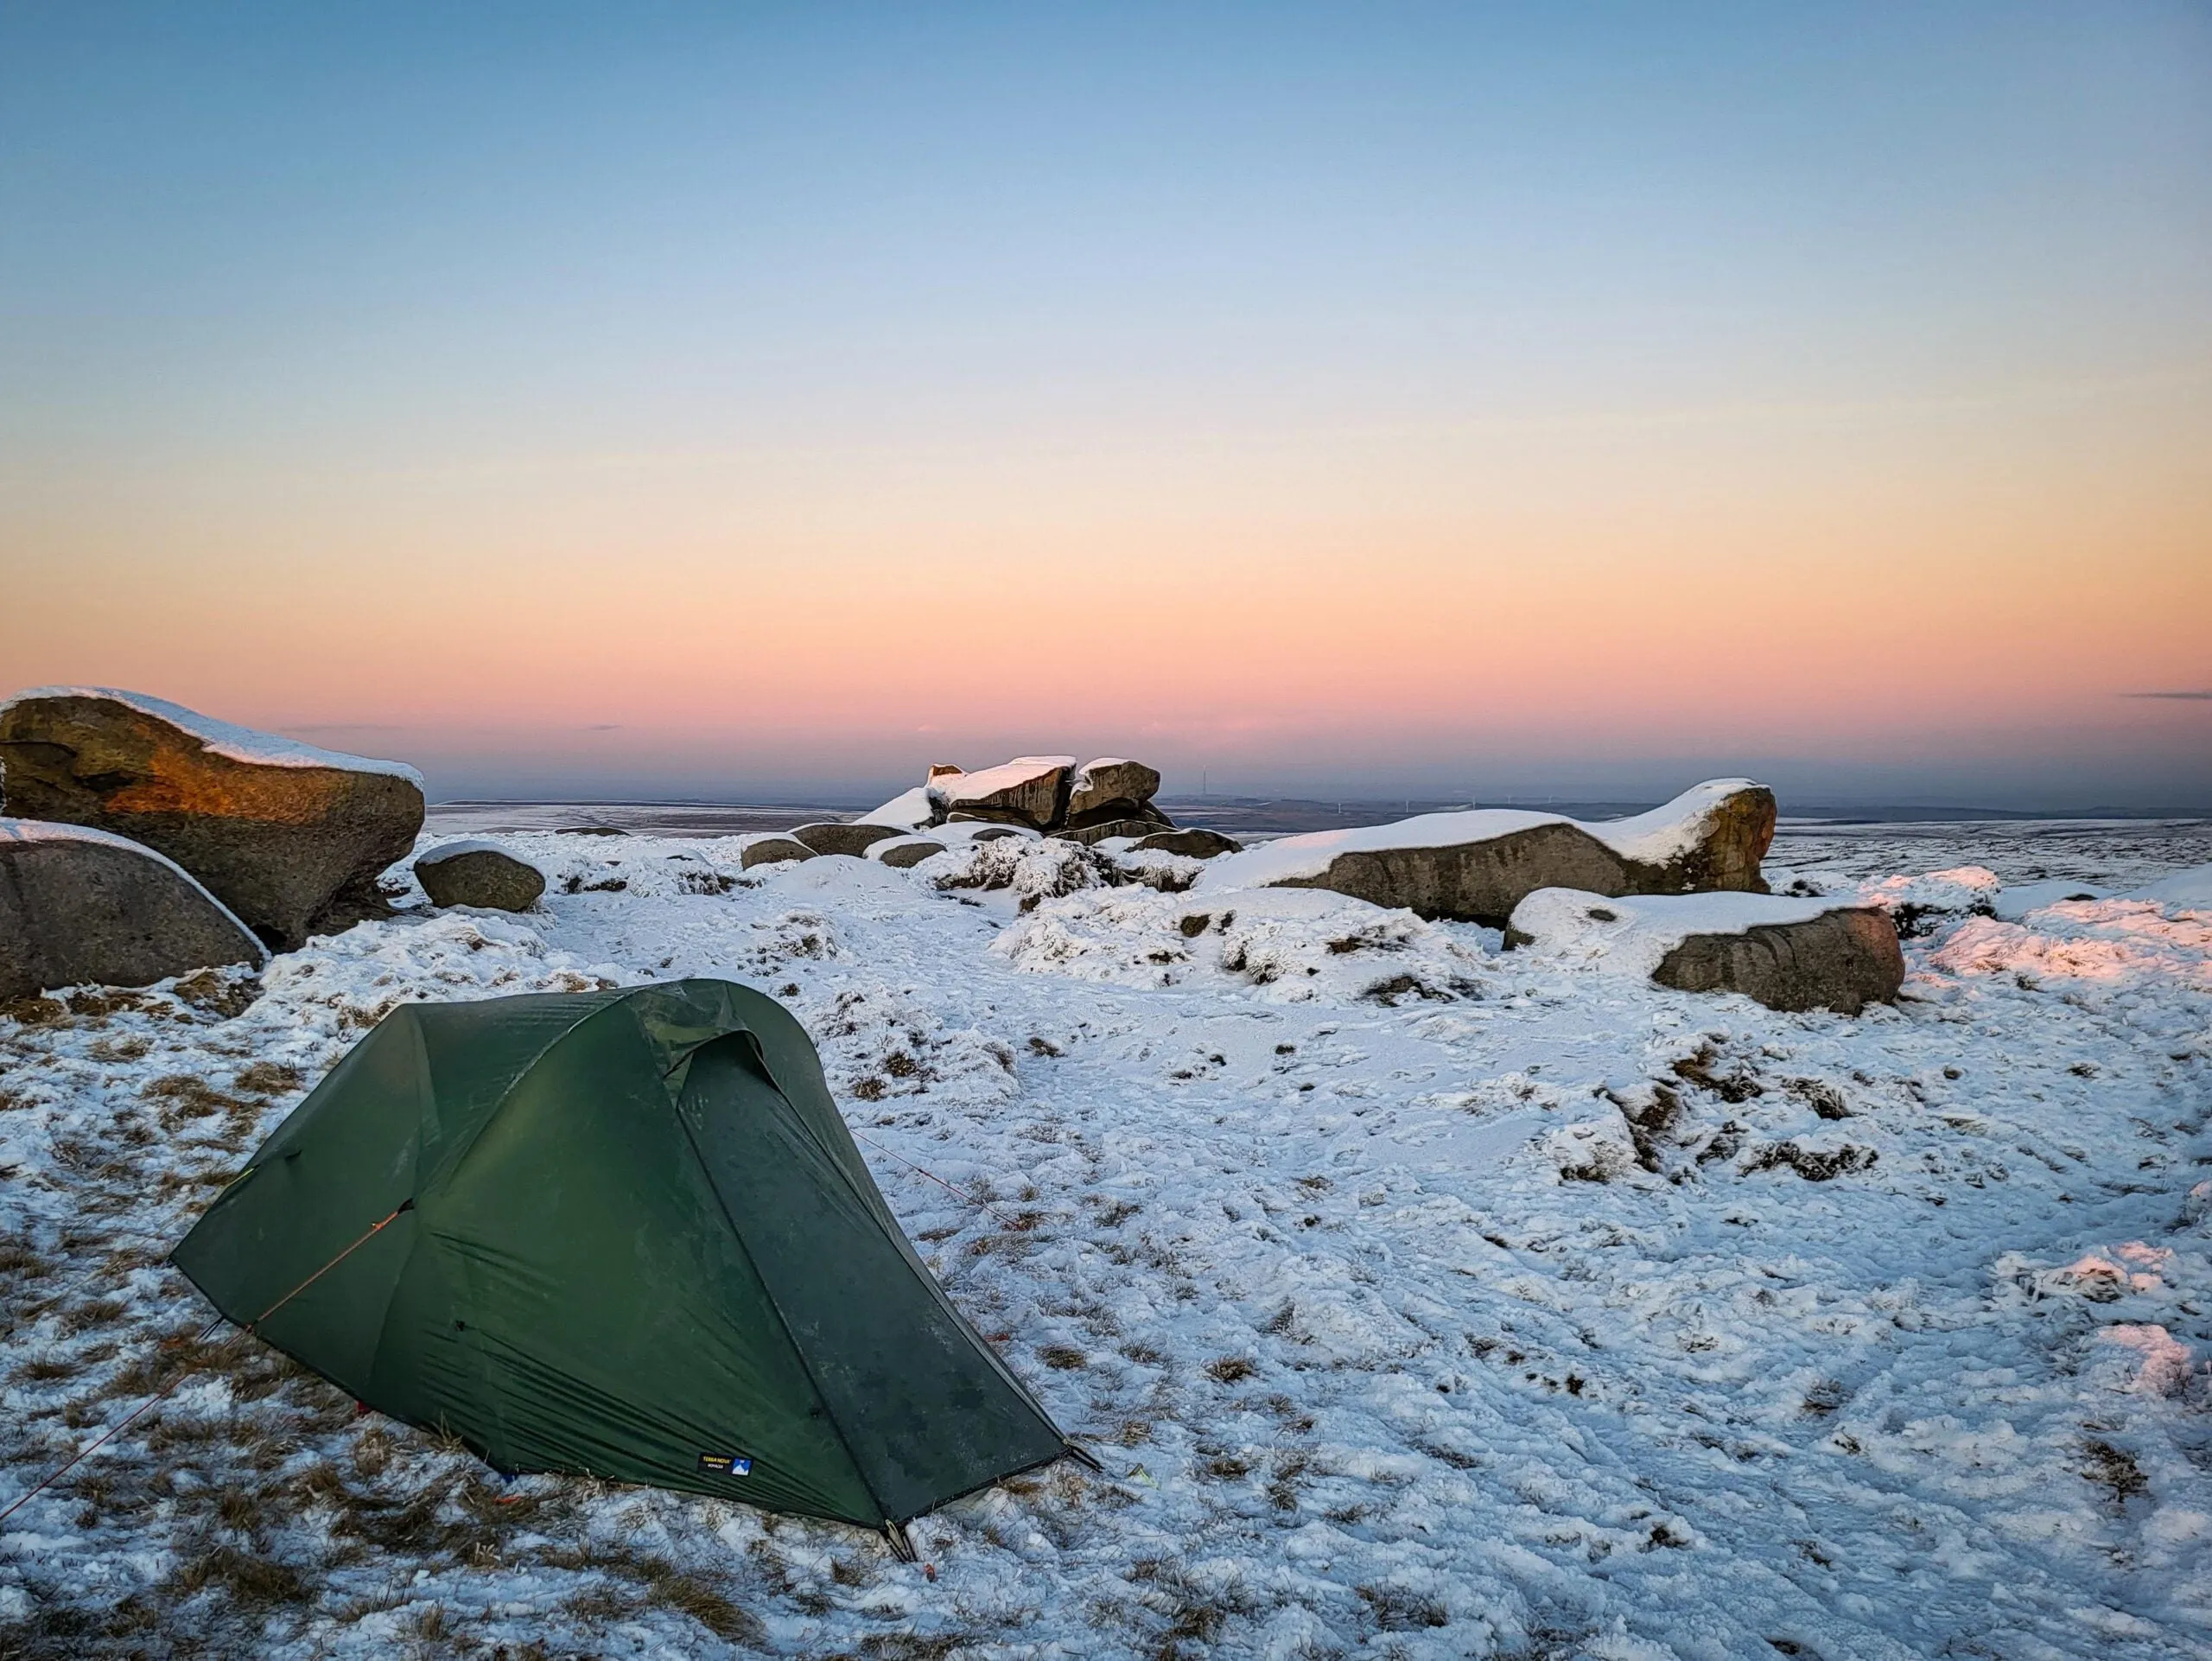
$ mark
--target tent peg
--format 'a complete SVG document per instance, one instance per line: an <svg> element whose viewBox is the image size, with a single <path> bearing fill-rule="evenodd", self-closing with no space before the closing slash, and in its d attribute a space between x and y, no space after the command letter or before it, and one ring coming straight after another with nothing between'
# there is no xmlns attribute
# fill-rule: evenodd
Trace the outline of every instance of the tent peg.
<svg viewBox="0 0 2212 1661"><path fill-rule="evenodd" d="M1065 1454L1095 1473L1105 1474L1105 1467L1096 1456L1077 1443L1071 1440L1063 1444Z"/></svg>
<svg viewBox="0 0 2212 1661"><path fill-rule="evenodd" d="M883 1532L894 1554L900 1561L912 1563L918 1561L918 1556L902 1524L887 1519L883 1524Z"/></svg>

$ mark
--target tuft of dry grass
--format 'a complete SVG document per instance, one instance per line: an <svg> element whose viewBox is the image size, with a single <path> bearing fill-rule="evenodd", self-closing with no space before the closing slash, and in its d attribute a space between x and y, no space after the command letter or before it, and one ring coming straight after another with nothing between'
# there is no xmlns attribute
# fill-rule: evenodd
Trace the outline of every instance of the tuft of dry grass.
<svg viewBox="0 0 2212 1661"><path fill-rule="evenodd" d="M242 1091L266 1096L281 1095L299 1088L304 1081L304 1076L297 1067L264 1060L251 1064L240 1071L234 1080L234 1086Z"/></svg>
<svg viewBox="0 0 2212 1661"><path fill-rule="evenodd" d="M715 1635L728 1641L757 1645L766 1639L766 1631L760 1621L697 1576L662 1565L651 1575L647 1588L648 1601L691 1619Z"/></svg>
<svg viewBox="0 0 2212 1661"><path fill-rule="evenodd" d="M102 1298L75 1305L60 1316L59 1324L64 1333L73 1335L94 1327L111 1324L121 1319L127 1312L127 1306L118 1299Z"/></svg>
<svg viewBox="0 0 2212 1661"><path fill-rule="evenodd" d="M2082 1445L2087 1461L2081 1473L2085 1479L2109 1490L2115 1510L2124 1510L2128 1499L2145 1492L2149 1485L2134 1457L2126 1450L2098 1438L2087 1438Z"/></svg>
<svg viewBox="0 0 2212 1661"><path fill-rule="evenodd" d="M164 1583L164 1589L181 1601L212 1589L245 1608L266 1608L285 1604L311 1603L314 1592L306 1578L289 1564L220 1544L185 1561Z"/></svg>
<svg viewBox="0 0 2212 1661"><path fill-rule="evenodd" d="M352 1455L355 1470L365 1479L373 1480L382 1476L391 1462L394 1448L393 1437L380 1425L372 1424L354 1441Z"/></svg>

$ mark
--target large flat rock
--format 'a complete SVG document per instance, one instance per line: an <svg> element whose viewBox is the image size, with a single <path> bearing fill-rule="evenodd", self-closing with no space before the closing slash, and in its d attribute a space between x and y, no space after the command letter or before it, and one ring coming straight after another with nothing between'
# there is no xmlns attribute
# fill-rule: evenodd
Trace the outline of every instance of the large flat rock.
<svg viewBox="0 0 2212 1661"><path fill-rule="evenodd" d="M1624 896L1551 888L1529 895L1514 911L1507 930L1508 943L1576 966L1641 977L1682 991L1738 991L1779 1010L1827 1009L1856 1015L1870 1002L1893 1001L1902 984L1905 969L1897 932L1887 913L1878 906L1744 893Z"/></svg>
<svg viewBox="0 0 2212 1661"><path fill-rule="evenodd" d="M931 780L930 790L948 817L1015 824L1042 831L1064 821L1070 777L1076 765L1072 756L1027 756L979 772L943 775Z"/></svg>
<svg viewBox="0 0 2212 1661"><path fill-rule="evenodd" d="M1759 865L1773 836L1777 811L1772 792L1745 779L1705 782L1651 812L1618 820L1586 823L1553 814L1498 808L1425 815L1388 824L1319 832L1281 839L1218 861L1200 882L1209 891L1267 887L1318 887L1422 915L1503 926L1523 898L1541 888L1557 887L1614 895L1763 890Z"/></svg>
<svg viewBox="0 0 2212 1661"><path fill-rule="evenodd" d="M156 850L183 868L267 943L281 950L390 910L376 888L379 875L410 851L425 815L421 776L403 765L343 754L215 721L165 701L111 689L67 687L24 692L0 706L0 813L103 830Z"/></svg>
<svg viewBox="0 0 2212 1661"><path fill-rule="evenodd" d="M212 966L264 962L264 948L244 925L183 869L153 850L124 838L86 828L0 817L0 1002L73 984L137 987Z"/></svg>

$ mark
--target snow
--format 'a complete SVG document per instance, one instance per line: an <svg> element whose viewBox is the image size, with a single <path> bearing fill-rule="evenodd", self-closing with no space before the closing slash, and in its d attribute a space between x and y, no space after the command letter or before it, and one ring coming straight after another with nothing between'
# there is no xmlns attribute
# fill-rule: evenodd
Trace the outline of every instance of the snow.
<svg viewBox="0 0 2212 1661"><path fill-rule="evenodd" d="M1319 877L1339 855L1363 851L1453 846L1484 841L1550 824L1575 824L1624 857L1651 863L1663 863L1696 847L1713 810L1736 791L1755 787L1750 780L1709 780L1643 814L1611 821L1581 822L1557 814L1516 809L1478 809L1421 815L1384 824L1322 831L1283 837L1216 861L1204 884L1213 889L1255 888Z"/></svg>
<svg viewBox="0 0 2212 1661"><path fill-rule="evenodd" d="M857 823L917 830L927 827L935 815L930 786L920 786L908 791L861 818Z"/></svg>
<svg viewBox="0 0 2212 1661"><path fill-rule="evenodd" d="M1860 901L1894 913L1993 913L1995 901L2004 887L1999 878L1986 867L1968 866L1918 875L1895 875L1860 885Z"/></svg>
<svg viewBox="0 0 2212 1661"><path fill-rule="evenodd" d="M1510 918L1510 931L1533 937L1526 949L1554 961L1648 979L1669 953L1693 936L1742 933L1755 926L1806 923L1840 908L1833 900L1796 898L1746 893L1707 893L1665 896L1608 897L1578 890L1554 888L1537 890L1523 899Z"/></svg>
<svg viewBox="0 0 2212 1661"><path fill-rule="evenodd" d="M2108 897L2107 892L2100 887L2071 879L2045 879L2040 881L2002 887L1992 903L1993 914L2009 921L2019 921L2033 912L2065 901L2101 900Z"/></svg>
<svg viewBox="0 0 2212 1661"><path fill-rule="evenodd" d="M212 718L167 700L130 690L86 685L54 685L26 690L0 703L0 713L29 700L53 697L96 698L110 700L173 725L199 739L208 751L243 763L293 768L326 768L394 776L423 787L423 775L408 764L325 749L304 742Z"/></svg>
<svg viewBox="0 0 2212 1661"><path fill-rule="evenodd" d="M0 1623L79 1618L77 1643L295 1658L417 1654L1154 1656L2011 1657L2177 1658L2212 1645L2212 1377L2211 917L2145 898L2049 904L2018 922L1964 913L1907 948L1906 996L1854 1021L1700 996L1321 891L1108 887L1109 856L1029 837L970 844L911 870L834 858L743 872L744 839L516 834L550 879L543 916L408 912L276 958L232 1018L162 988L0 1021L0 1288L9 1301L0 1506L142 1403L159 1357L205 1355L206 1367L0 1527ZM161 1255L308 1087L395 1004L694 975L728 975L778 994L804 1021L887 1198L946 1289L1106 1474L1060 1466L965 1499L916 1524L917 1566L849 1531L685 1496L551 1476L500 1481L463 1452L369 1414L234 1333L192 1348L211 1313ZM1929 841L1926 870L2010 869L1988 847ZM297 1597L234 1592L239 1561L297 1575ZM2138 845L2103 887L2143 888Z"/></svg>
<svg viewBox="0 0 2212 1661"><path fill-rule="evenodd" d="M2164 907L2193 910L2212 910L2212 862L2185 869L2135 891L2133 897L2152 901Z"/></svg>
<svg viewBox="0 0 2212 1661"><path fill-rule="evenodd" d="M99 829L57 822L0 817L0 841L27 844L36 843L73 843L118 848L166 868L188 886L197 891L208 905L236 926L240 935L265 958L258 939L219 900L183 868L161 852L126 837Z"/></svg>

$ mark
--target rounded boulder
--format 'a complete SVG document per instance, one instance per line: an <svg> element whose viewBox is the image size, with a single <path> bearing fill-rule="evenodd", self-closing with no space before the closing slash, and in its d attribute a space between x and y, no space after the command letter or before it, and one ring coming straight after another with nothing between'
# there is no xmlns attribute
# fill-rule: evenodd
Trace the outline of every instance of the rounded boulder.
<svg viewBox="0 0 2212 1661"><path fill-rule="evenodd" d="M822 822L798 826L787 834L791 838L817 854L862 857L874 843L906 834L897 827L876 824Z"/></svg>
<svg viewBox="0 0 2212 1661"><path fill-rule="evenodd" d="M741 869L751 869L757 866L788 861L816 858L816 850L788 836L771 836L747 846L741 856Z"/></svg>
<svg viewBox="0 0 2212 1661"><path fill-rule="evenodd" d="M442 907L473 907L524 913L537 903L545 888L544 875L536 867L492 844L473 843L432 850L415 861L414 874L434 904Z"/></svg>
<svg viewBox="0 0 2212 1661"><path fill-rule="evenodd" d="M172 861L125 838L77 826L0 818L0 1002L76 983L136 987L221 964L262 964L266 955L259 941L209 892Z"/></svg>

